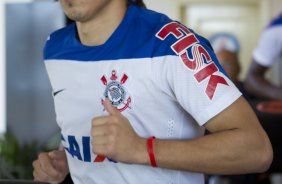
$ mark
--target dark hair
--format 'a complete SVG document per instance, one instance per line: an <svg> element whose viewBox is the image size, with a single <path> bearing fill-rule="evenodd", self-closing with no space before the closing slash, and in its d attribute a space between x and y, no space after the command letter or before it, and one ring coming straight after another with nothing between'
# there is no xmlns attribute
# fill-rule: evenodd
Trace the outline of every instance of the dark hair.
<svg viewBox="0 0 282 184"><path fill-rule="evenodd" d="M128 0L128 5L133 4L137 5L138 6L146 8L146 6L144 2L142 1L144 0Z"/></svg>

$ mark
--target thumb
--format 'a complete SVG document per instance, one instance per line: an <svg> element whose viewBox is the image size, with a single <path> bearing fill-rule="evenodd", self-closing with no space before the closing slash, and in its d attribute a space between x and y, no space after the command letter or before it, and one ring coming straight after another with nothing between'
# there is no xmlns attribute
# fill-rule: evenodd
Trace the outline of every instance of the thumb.
<svg viewBox="0 0 282 184"><path fill-rule="evenodd" d="M66 157L65 152L64 150L54 150L50 152L48 152L48 156L53 160L57 160L64 159Z"/></svg>
<svg viewBox="0 0 282 184"><path fill-rule="evenodd" d="M117 108L113 106L109 100L109 99L106 98L104 102L104 106L106 111L111 115L119 115L120 113L117 109Z"/></svg>

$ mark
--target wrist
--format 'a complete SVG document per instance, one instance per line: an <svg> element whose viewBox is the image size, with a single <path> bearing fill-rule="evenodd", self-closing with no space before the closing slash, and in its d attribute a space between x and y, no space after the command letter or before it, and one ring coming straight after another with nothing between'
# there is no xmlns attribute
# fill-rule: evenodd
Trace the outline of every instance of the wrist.
<svg viewBox="0 0 282 184"><path fill-rule="evenodd" d="M138 143L136 148L135 149L135 159L134 159L136 163L136 164L149 165L150 165L150 159L148 154L147 145L147 139L143 138L140 138L139 143Z"/></svg>

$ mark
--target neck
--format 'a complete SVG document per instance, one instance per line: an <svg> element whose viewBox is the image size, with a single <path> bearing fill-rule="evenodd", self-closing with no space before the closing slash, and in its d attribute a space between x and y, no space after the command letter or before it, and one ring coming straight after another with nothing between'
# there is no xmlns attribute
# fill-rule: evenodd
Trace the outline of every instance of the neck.
<svg viewBox="0 0 282 184"><path fill-rule="evenodd" d="M80 40L83 45L92 46L96 46L104 44L109 38L117 28L123 19L126 11L127 7L126 3L121 3L121 1L117 1L113 0L114 1L111 1L104 7L90 20L83 22L76 22L77 26L78 33Z"/></svg>

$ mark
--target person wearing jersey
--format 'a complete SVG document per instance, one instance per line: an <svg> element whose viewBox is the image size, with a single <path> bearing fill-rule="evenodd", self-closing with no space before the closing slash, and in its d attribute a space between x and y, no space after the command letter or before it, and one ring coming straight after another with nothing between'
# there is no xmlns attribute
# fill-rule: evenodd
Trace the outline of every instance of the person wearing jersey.
<svg viewBox="0 0 282 184"><path fill-rule="evenodd" d="M180 23L172 20L166 16L138 5L138 1L114 0L59 0L66 14L74 23L51 34L46 43L44 51L44 60L53 90L54 101L58 125L61 129L61 138L63 149L40 154L33 164L34 170L34 180L52 183L60 183L69 172L74 183L97 183L101 184L118 183L134 183L159 184L169 183L180 184L185 183L204 184L204 174L234 174L265 171L270 165L272 158L272 149L268 138L248 104L220 66L208 41ZM211 134L204 136L205 129L209 130Z"/></svg>
<svg viewBox="0 0 282 184"><path fill-rule="evenodd" d="M266 99L275 100L282 100L282 85L275 85L268 81L265 77L266 72L272 67L274 63L278 62L282 57L282 12L280 15L270 22L270 24L266 27L261 36L257 46L253 52L253 61L248 71L245 83L245 87L247 91L257 97Z"/></svg>

